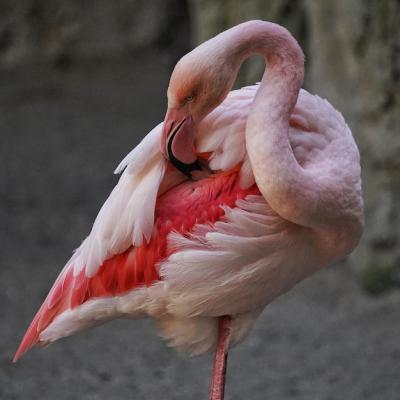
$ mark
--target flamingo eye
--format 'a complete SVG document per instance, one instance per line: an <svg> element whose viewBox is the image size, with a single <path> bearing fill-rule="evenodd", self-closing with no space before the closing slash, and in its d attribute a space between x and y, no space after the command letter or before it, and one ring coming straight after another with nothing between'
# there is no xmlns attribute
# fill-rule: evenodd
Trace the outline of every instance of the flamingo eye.
<svg viewBox="0 0 400 400"><path fill-rule="evenodd" d="M188 96L185 98L186 103L189 103L193 101L194 100L194 96L193 94Z"/></svg>

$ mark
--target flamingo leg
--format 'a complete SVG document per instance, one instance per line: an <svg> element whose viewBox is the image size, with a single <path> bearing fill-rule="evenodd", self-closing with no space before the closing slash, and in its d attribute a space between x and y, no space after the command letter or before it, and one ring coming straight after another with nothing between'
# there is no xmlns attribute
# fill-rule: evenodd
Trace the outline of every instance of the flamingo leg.
<svg viewBox="0 0 400 400"><path fill-rule="evenodd" d="M219 334L216 352L214 361L209 400L223 400L224 398L225 381L226 375L227 360L230 336L231 328L231 316L223 316L219 318Z"/></svg>

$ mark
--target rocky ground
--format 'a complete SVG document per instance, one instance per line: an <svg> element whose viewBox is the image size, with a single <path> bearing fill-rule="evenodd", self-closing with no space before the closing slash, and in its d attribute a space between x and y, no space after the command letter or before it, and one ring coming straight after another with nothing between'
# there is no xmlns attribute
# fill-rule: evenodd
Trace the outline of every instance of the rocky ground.
<svg viewBox="0 0 400 400"><path fill-rule="evenodd" d="M0 111L1 155L0 190L0 264L0 399L141 399L206 399L212 357L190 358L166 347L157 336L155 328L150 321L117 321L62 341L43 350L33 350L15 366L10 362L23 332L71 251L88 232L93 218L118 178L110 173L121 159L155 123L161 120L165 111L168 61L162 55L136 54L129 60L71 66L56 70L37 67L1 74ZM245 342L231 353L229 361L227 399L303 399L398 400L400 391L400 292L390 292L378 298L368 297L360 290L348 268L341 265L323 270L268 307Z"/></svg>

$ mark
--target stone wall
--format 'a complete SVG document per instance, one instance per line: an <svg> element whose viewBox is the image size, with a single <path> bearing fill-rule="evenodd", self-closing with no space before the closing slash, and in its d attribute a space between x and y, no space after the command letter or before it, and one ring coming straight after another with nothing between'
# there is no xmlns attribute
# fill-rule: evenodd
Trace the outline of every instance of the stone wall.
<svg viewBox="0 0 400 400"><path fill-rule="evenodd" d="M308 0L306 5L310 31L310 51L313 56L311 66L311 88L328 98L343 111L351 126L361 150L366 214L366 228L362 243L352 258L353 264L361 276L366 287L372 291L378 291L392 285L399 285L400 281L400 135L400 31L398 25L398 18L400 14L400 1L354 1L338 0L334 2L319 2Z"/></svg>
<svg viewBox="0 0 400 400"><path fill-rule="evenodd" d="M396 0L378 2L370 0L337 0L333 1L297 0L260 0L236 1L190 0L190 10L194 20L194 31L198 41L202 41L227 27L252 18L265 19L280 23L287 27L299 41L306 53L306 87L331 101L345 116L352 129L361 150L366 214L366 228L361 244L350 258L351 264L366 288L372 292L378 292L388 287L400 285L400 70L400 32L399 28L400 2ZM245 67L240 79L242 84L252 83L260 78L263 67L261 61Z"/></svg>
<svg viewBox="0 0 400 400"><path fill-rule="evenodd" d="M28 64L99 58L107 58L129 54L133 51L151 46L161 46L166 47L179 54L187 50L189 41L189 25L186 2L182 0L83 0L0 0L0 67L12 67Z"/></svg>

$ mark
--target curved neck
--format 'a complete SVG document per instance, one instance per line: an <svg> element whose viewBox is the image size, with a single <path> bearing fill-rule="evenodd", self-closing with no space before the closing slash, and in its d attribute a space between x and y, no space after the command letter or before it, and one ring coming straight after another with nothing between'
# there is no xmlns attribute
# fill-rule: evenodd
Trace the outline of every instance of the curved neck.
<svg viewBox="0 0 400 400"><path fill-rule="evenodd" d="M264 56L267 66L247 120L246 133L246 145L256 182L262 194L274 210L284 218L288 220L304 226L317 227L322 216L312 212L317 206L318 197L315 192L312 180L299 164L294 156L290 143L288 134L290 117L297 100L298 94L304 79L304 54L296 41L286 29L276 24L260 21L253 21L238 27L238 31L233 31L230 39L232 44L230 56L234 57L239 65L247 58L256 53Z"/></svg>
<svg viewBox="0 0 400 400"><path fill-rule="evenodd" d="M255 53L261 54L266 58L267 67L249 113L246 129L246 147L258 188L273 210L285 219L299 225L322 231L343 234L343 226L348 230L352 227L357 236L360 232L362 207L359 184L359 169L356 165L344 170L347 174L345 178L332 173L332 159L326 164L326 168L321 172L321 167L304 169L296 160L289 139L289 121L304 78L304 55L299 45L287 30L278 25L261 21L253 21L238 26L226 37L228 52L224 54L230 62L235 58L237 69L246 58ZM346 151L356 157L358 152L349 141Z"/></svg>

